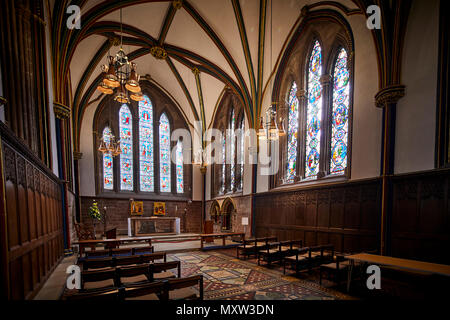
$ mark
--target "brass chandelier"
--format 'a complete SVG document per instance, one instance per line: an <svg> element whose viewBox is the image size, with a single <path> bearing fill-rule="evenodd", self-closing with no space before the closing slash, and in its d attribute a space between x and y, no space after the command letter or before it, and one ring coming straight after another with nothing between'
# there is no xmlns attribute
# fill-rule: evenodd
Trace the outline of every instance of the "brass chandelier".
<svg viewBox="0 0 450 320"><path fill-rule="evenodd" d="M120 139L116 141L115 136L110 132L107 137L103 136L102 136L100 140L100 145L98 151L99 151L104 154L107 153L111 154L111 156L115 157L121 154L122 153Z"/></svg>
<svg viewBox="0 0 450 320"><path fill-rule="evenodd" d="M122 9L120 9L120 24L121 28L120 39L120 48L115 57L108 55L107 59L108 63L102 66L103 77L102 82L98 85L97 90L108 95L113 94L115 89L117 88L115 95L114 100L122 104L130 102L130 98L135 101L139 101L143 100L143 97L139 83L140 77L136 70L136 64L128 61L129 60L123 49L122 32Z"/></svg>

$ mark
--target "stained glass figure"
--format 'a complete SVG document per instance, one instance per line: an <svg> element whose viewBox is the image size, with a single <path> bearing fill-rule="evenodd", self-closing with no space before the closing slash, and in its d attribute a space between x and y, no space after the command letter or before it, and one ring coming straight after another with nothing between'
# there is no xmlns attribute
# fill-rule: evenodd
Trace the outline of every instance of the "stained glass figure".
<svg viewBox="0 0 450 320"><path fill-rule="evenodd" d="M239 190L242 190L243 188L244 165L245 154L244 150L245 138L245 127L244 116L242 116L241 122L240 126L241 132L239 147L239 153L240 153L239 157L240 161L239 160L240 168L240 181Z"/></svg>
<svg viewBox="0 0 450 320"><path fill-rule="evenodd" d="M153 139L153 106L148 96L144 95L143 98L139 103L139 150L140 172L140 190L146 192L154 192L154 162Z"/></svg>
<svg viewBox="0 0 450 320"><path fill-rule="evenodd" d="M230 126L230 177L230 190L234 191L236 179L236 167L235 158L236 152L235 133L236 119L235 114L234 107L231 111Z"/></svg>
<svg viewBox="0 0 450 320"><path fill-rule="evenodd" d="M119 111L119 127L120 137L122 152L120 155L120 189L124 190L133 191L133 150L132 127L132 115L129 108L126 104L123 104Z"/></svg>
<svg viewBox="0 0 450 320"><path fill-rule="evenodd" d="M113 158L110 152L109 151L104 153L103 154L103 169L104 189L107 190L113 190ZM103 140L107 146L108 146L111 140L111 131L109 127L105 127L102 134Z"/></svg>
<svg viewBox="0 0 450 320"><path fill-rule="evenodd" d="M293 183L296 175L297 162L298 134L298 118L299 114L298 109L297 86L295 82L293 82L289 94L288 102L289 106L288 120L287 149L287 166L286 183Z"/></svg>
<svg viewBox="0 0 450 320"><path fill-rule="evenodd" d="M171 192L171 168L170 145L170 124L167 116L164 112L160 118L159 130L160 148L160 192Z"/></svg>
<svg viewBox="0 0 450 320"><path fill-rule="evenodd" d="M184 192L183 173L183 154L182 141L178 140L176 148L176 173L177 193L182 193Z"/></svg>
<svg viewBox="0 0 450 320"><path fill-rule="evenodd" d="M224 131L222 139L222 179L221 184L222 182L221 189L222 194L226 193L225 192L226 171L226 135Z"/></svg>
<svg viewBox="0 0 450 320"><path fill-rule="evenodd" d="M320 147L321 134L322 100L322 86L320 82L320 78L322 74L322 51L319 43L316 39L312 50L308 66L308 95L307 110L306 133L306 150L305 173L306 178L317 176L319 169Z"/></svg>
<svg viewBox="0 0 450 320"><path fill-rule="evenodd" d="M348 59L346 50L342 48L337 56L334 67L333 84L333 98L332 121L331 146L330 173L333 174L342 174L347 166L348 127L349 101L349 92L350 88L349 77L349 72L347 66Z"/></svg>

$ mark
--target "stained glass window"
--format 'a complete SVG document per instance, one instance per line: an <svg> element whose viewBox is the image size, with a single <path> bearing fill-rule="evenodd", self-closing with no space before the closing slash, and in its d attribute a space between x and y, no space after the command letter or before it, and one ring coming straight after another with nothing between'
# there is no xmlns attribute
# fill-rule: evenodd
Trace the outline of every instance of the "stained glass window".
<svg viewBox="0 0 450 320"><path fill-rule="evenodd" d="M182 141L178 140L176 148L176 173L177 193L183 193L184 191L183 176L183 154Z"/></svg>
<svg viewBox="0 0 450 320"><path fill-rule="evenodd" d="M349 101L349 92L350 88L349 79L349 72L347 66L347 54L346 50L342 48L335 62L333 80L333 98L332 121L331 149L330 170L330 174L342 174L347 166L348 125Z"/></svg>
<svg viewBox="0 0 450 320"><path fill-rule="evenodd" d="M230 157L230 190L234 191L236 179L236 171L235 156L236 152L235 133L236 118L235 116L234 107L231 111L230 126Z"/></svg>
<svg viewBox="0 0 450 320"><path fill-rule="evenodd" d="M298 131L298 117L299 115L297 93L297 86L295 82L293 82L289 94L288 102L289 106L288 120L287 149L287 168L286 183L293 183L296 174L297 160L297 149L298 141L297 143Z"/></svg>
<svg viewBox="0 0 450 320"><path fill-rule="evenodd" d="M123 104L120 109L119 114L119 124L120 138L122 150L120 157L120 189L133 191L133 150L132 127L132 115L129 108L126 104Z"/></svg>
<svg viewBox="0 0 450 320"><path fill-rule="evenodd" d="M107 152L103 153L103 169L104 189L107 190L113 190L113 158L110 152ZM105 127L103 131L103 140L107 146L108 146L111 140L110 138L111 136L111 131L109 127Z"/></svg>
<svg viewBox="0 0 450 320"><path fill-rule="evenodd" d="M164 112L160 118L159 130L160 148L160 192L171 192L171 168L170 145L170 124L167 116Z"/></svg>
<svg viewBox="0 0 450 320"><path fill-rule="evenodd" d="M153 106L148 96L144 95L144 99L139 102L139 150L140 172L140 190L147 192L154 192L154 181L153 134Z"/></svg>
<svg viewBox="0 0 450 320"><path fill-rule="evenodd" d="M319 169L320 148L321 132L322 100L322 86L320 82L320 78L322 73L322 51L319 42L315 41L311 54L308 66L308 95L307 110L306 133L306 152L305 173L305 177L313 177L317 176Z"/></svg>
<svg viewBox="0 0 450 320"><path fill-rule="evenodd" d="M222 139L222 181L221 192L224 193L225 193L225 189L226 173L226 135L224 131Z"/></svg>
<svg viewBox="0 0 450 320"><path fill-rule="evenodd" d="M243 184L244 164L245 154L244 150L245 138L245 127L244 116L242 116L241 122L240 126L241 132L239 147L239 151L240 157L239 155L240 162L239 160L240 166L240 183L239 190L243 190Z"/></svg>

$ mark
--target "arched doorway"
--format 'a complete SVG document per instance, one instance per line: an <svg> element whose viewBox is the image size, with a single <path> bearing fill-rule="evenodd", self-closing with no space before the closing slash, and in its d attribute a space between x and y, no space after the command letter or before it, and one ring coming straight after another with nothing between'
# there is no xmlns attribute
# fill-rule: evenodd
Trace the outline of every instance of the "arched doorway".
<svg viewBox="0 0 450 320"><path fill-rule="evenodd" d="M222 205L222 216L221 214L222 222L222 231L232 231L232 222L233 214L234 214L236 210L235 206L233 202L230 198L226 198Z"/></svg>
<svg viewBox="0 0 450 320"><path fill-rule="evenodd" d="M216 201L214 201L211 206L210 211L210 219L215 223L219 223L220 221L221 212L219 203Z"/></svg>

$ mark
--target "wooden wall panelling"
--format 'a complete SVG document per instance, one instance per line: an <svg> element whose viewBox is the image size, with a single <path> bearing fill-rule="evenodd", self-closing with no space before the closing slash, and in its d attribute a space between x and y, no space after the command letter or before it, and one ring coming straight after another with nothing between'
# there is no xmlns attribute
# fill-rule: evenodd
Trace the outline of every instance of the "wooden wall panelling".
<svg viewBox="0 0 450 320"><path fill-rule="evenodd" d="M276 190L269 193L255 195L255 210L256 236L277 235L281 240L294 239L302 239L305 246L312 246L320 244L333 243L337 251L346 252L376 249L379 229L379 210L380 190L378 178L367 181L348 183L339 183L332 186L314 186L296 190L280 191Z"/></svg>
<svg viewBox="0 0 450 320"><path fill-rule="evenodd" d="M4 199L5 199L4 209L6 213L6 221L1 221L7 228L7 248L6 259L2 257L2 271L7 269L8 282L1 293L10 299L29 299L34 296L63 256L63 247L62 212L60 190L60 180L42 163L40 159L18 140L11 131L4 124L0 124L2 162L4 167L3 172Z"/></svg>

